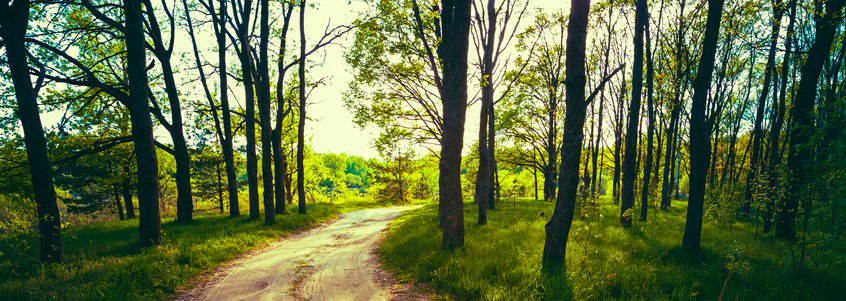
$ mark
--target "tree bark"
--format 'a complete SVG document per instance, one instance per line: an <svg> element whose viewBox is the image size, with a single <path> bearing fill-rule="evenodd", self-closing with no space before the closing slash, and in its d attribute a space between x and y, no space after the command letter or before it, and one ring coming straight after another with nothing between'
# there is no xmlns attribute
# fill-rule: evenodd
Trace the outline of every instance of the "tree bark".
<svg viewBox="0 0 846 301"><path fill-rule="evenodd" d="M786 238L791 238L795 236L794 226L800 199L806 200L803 206L807 212L810 207L810 198L802 196L807 190L806 172L811 166L813 150L810 139L814 132L814 108L819 76L825 63L828 58L839 23L844 5L845 0L827 0L825 6L825 13L817 11L815 16L816 24L816 36L805 63L801 70L801 77L798 90L794 100L787 165L790 170L789 191L787 197L780 202L780 214L776 224L776 236ZM817 5L817 9L821 10L821 5Z"/></svg>
<svg viewBox="0 0 846 301"><path fill-rule="evenodd" d="M227 188L230 206L229 209L230 217L236 217L240 216L240 210L238 192L237 168L234 161L233 139L233 135L228 97L228 79L226 57L226 24L225 20L226 14L226 4L227 0L220 0L221 4L220 12L217 21L219 25L219 31L216 32L216 38L218 47L219 77L220 84L219 91L220 103L224 129L224 138L222 141L222 150L225 162L227 179ZM214 11L209 13L214 16Z"/></svg>
<svg viewBox="0 0 846 301"><path fill-rule="evenodd" d="M698 251L700 246L706 175L710 148L710 136L707 129L705 112L706 100L714 68L716 50L723 7L723 0L708 0L708 12L702 46L702 53L693 87L694 91L691 107L689 155L690 153L690 189L684 236L682 242L682 249L689 251Z"/></svg>
<svg viewBox="0 0 846 301"><path fill-rule="evenodd" d="M641 193L641 207L639 220L643 221L647 221L649 192L652 187L651 174L653 163L653 139L655 124L655 116L653 88L654 80L654 73L651 48L649 28L649 21L645 20L643 25L646 33L646 47L645 51L647 72L646 76L647 94L647 112L648 116L647 135L647 142L646 155ZM647 14L646 3L643 4L645 14Z"/></svg>
<svg viewBox="0 0 846 301"><path fill-rule="evenodd" d="M772 77L772 73L775 63L775 55L778 37L781 26L781 20L783 13L781 8L774 7L775 17L773 20L767 63L764 76L764 80L761 93L758 102L754 126L753 130L752 155L750 159L750 170L746 178L746 184L744 196L744 201L741 212L744 217L748 217L751 211L752 197L754 181L756 181L757 177L760 154L763 137L762 125L766 103ZM764 219L764 232L769 232L771 221Z"/></svg>
<svg viewBox="0 0 846 301"><path fill-rule="evenodd" d="M623 156L621 147L623 143L622 130L624 122L623 115L623 107L626 90L625 76L621 82L621 88L617 112L616 111L617 119L617 123L615 126L614 159L614 167L613 190L612 197L615 204L619 203L620 199L620 194L621 164L622 156Z"/></svg>
<svg viewBox="0 0 846 301"><path fill-rule="evenodd" d="M443 5L440 17L442 31L442 42L438 47L438 54L443 63L443 82L441 90L443 115L443 135L441 145L441 153L439 181L439 203L442 208L441 223L443 227L442 249L453 249L462 247L464 243L464 229L463 200L461 188L461 156L467 104L467 70L471 1L467 0L442 0Z"/></svg>
<svg viewBox="0 0 846 301"><path fill-rule="evenodd" d="M558 274L564 272L566 252L566 246L573 218L579 179L579 167L586 110L585 87L586 82L585 69L585 50L590 4L590 0L571 0L570 15L568 28L566 52L566 102L567 108L565 116L563 143L562 147L558 195L554 211L550 220L545 227L546 236L543 255L543 271L548 274Z"/></svg>
<svg viewBox="0 0 846 301"><path fill-rule="evenodd" d="M252 0L245 0L241 8L241 13L240 22L236 27L237 34L241 44L239 58L241 65L241 73L245 92L246 106L245 111L246 135L246 155L249 204L249 218L257 221L260 217L257 171L258 173L256 149L255 124L255 101L254 80L252 76L252 66L251 51L249 35L249 23L252 5Z"/></svg>
<svg viewBox="0 0 846 301"><path fill-rule="evenodd" d="M40 260L45 263L58 262L63 261L63 249L61 229L61 219L57 201L57 196L53 185L52 166L48 158L46 141L39 113L36 92L30 77L26 46L24 41L28 25L30 4L29 0L16 0L10 4L8 0L0 1L0 36L5 44L7 61L12 78L17 104L17 109L16 113L20 119L24 134L24 141L36 205L40 245Z"/></svg>
<svg viewBox="0 0 846 301"><path fill-rule="evenodd" d="M277 106L275 127L272 132L272 140L274 171L275 209L277 214L286 214L286 192L288 188L286 187L287 163L287 157L282 148L282 132L283 122L292 110L289 103L286 109L286 98L284 92L284 82L287 69L284 65L284 60L287 49L287 37L290 20L293 10L293 4L288 4L287 9L284 13L283 28L281 32L279 54L277 61L277 70L278 74L276 91L277 99Z"/></svg>
<svg viewBox="0 0 846 301"><path fill-rule="evenodd" d="M137 190L139 206L139 243L142 247L156 245L162 243L161 226L161 221L159 209L159 185L158 164L153 135L153 130L148 101L147 92L148 88L146 66L145 41L142 17L141 0L124 0L124 11L126 22L125 40L127 49L127 71L129 78L129 100L127 104L130 115L138 171Z"/></svg>
<svg viewBox="0 0 846 301"><path fill-rule="evenodd" d="M146 11L148 21L147 25L152 43L151 51L159 61L161 65L162 75L165 85L165 89L170 107L171 119L169 125L161 118L162 123L169 132L173 142L173 154L176 165L176 172L174 177L177 187L177 221L183 223L190 223L193 219L193 203L190 166L191 160L184 134L181 107L171 61L172 49L165 46L160 28L150 0L144 0L144 5L148 7ZM172 18L169 22L176 22Z"/></svg>
<svg viewBox="0 0 846 301"><path fill-rule="evenodd" d="M643 59L644 53L643 46L644 32L646 20L647 9L645 0L637 0L634 42L634 53L632 75L632 97L629 108L629 120L626 137L625 150L625 154L622 172L623 172L621 198L621 209L620 222L623 227L630 227L634 214L633 208L635 199L635 182L637 171L636 155L639 132L639 117L643 86Z"/></svg>
<svg viewBox="0 0 846 301"><path fill-rule="evenodd" d="M305 45L306 39L305 37L304 22L306 6L306 0L301 0L299 20L300 32L300 58L298 71L299 81L299 111L298 130L297 153L297 182L298 204L298 214L306 214L306 203L304 175L304 134L306 114L305 73Z"/></svg>
<svg viewBox="0 0 846 301"><path fill-rule="evenodd" d="M258 79L259 107L262 147L262 168L263 190L264 214L265 217L264 224L269 225L275 224L275 212L272 160L273 156L272 151L271 123L270 106L270 77L268 65L269 17L269 5L268 0L260 0L260 28L259 59L257 68Z"/></svg>
<svg viewBox="0 0 846 301"><path fill-rule="evenodd" d="M494 90L492 81L492 77L494 64L493 60L494 42L496 30L496 23L497 17L494 0L488 0L487 3L487 31L485 34L483 49L483 60L481 65L483 82L481 103L478 146L479 150L479 166L476 181L475 199L478 205L478 224L483 225L487 223L487 210L492 200L492 186L493 182L492 173L492 164L493 159L491 155L492 151L489 147L490 141L488 135L488 129L492 121L492 117Z"/></svg>

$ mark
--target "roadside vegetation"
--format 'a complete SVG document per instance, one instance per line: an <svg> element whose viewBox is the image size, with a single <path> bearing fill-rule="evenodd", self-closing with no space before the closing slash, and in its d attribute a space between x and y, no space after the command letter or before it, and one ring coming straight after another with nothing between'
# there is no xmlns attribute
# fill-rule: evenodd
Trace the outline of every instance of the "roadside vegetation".
<svg viewBox="0 0 846 301"><path fill-rule="evenodd" d="M66 228L64 232L65 262L43 265L33 250L37 248L37 239L34 235L22 234L0 237L0 299L13 300L45 299L72 300L88 299L117 300L164 299L175 295L201 273L212 270L221 264L240 255L259 248L274 240L333 219L341 212L381 206L386 204L374 202L347 202L338 204L320 203L308 203L308 215L290 213L279 216L275 225L266 226L259 220L251 220L246 216L231 218L225 214L211 214L197 215L191 224L177 223L173 217L165 218L162 223L163 243L153 248L139 248L137 238L137 220L113 221ZM295 204L292 212L297 209Z"/></svg>
<svg viewBox="0 0 846 301"><path fill-rule="evenodd" d="M680 299L775 300L834 300L842 298L842 292L837 289L846 275L846 247L841 240L831 245L817 245L813 251L806 249L805 272L796 271L801 250L795 244L772 238L772 234L756 234L755 224L742 222L721 223L709 221L703 225L702 250L697 253L682 252L678 244L684 227L685 200L674 202L668 212L649 209L652 219L646 222L636 221L632 228L619 228L619 206L611 203L611 197L599 197L596 212L589 206L583 207L584 219L575 219L568 246L567 275L564 281L544 277L541 271L541 260L544 238L544 225L553 209L553 203L522 199L507 199L498 204L498 209L488 211L488 225L476 226L476 210L472 203L465 203L465 247L448 253L441 250L436 204L406 212L392 224L389 234L378 251L383 263L401 281L427 283L438 291L462 299L505 300L564 299L585 300L634 299L647 300Z"/></svg>

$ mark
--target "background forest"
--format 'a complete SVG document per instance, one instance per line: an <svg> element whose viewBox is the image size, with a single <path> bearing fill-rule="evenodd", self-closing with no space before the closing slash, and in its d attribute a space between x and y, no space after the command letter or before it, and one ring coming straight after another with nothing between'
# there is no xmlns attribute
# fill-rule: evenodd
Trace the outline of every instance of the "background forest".
<svg viewBox="0 0 846 301"><path fill-rule="evenodd" d="M94 287L122 277L102 259L116 254L145 254L136 275L178 275L161 285L133 279L133 296L168 297L201 272L296 229L305 229L348 210L402 204L425 205L400 219L379 252L386 266L405 280L431 283L438 292L474 299L579 298L687 298L824 299L837 297L831 282L846 278L846 134L846 24L843 0L626 0L483 0L465 1L405 0L315 1L298 0L0 0L0 254L0 294L39 299L45 286L77 281ZM323 91L342 101L354 124L331 120L334 126L379 130L368 146L379 156L316 151L308 123L327 122L315 118L313 94ZM351 22L332 22L306 29L306 18L345 8L358 14ZM609 261L646 265L631 273L614 270ZM341 92L328 88L338 73L352 77ZM156 268L169 260L185 266L179 273ZM113 271L98 279L89 263L95 262ZM469 259L485 256L509 263L502 266ZM48 290L55 296L73 298L79 291ZM330 47L342 48L343 56L331 57ZM680 284L661 277L677 272ZM201 245L209 252L192 256ZM242 218L255 224L235 224Z"/></svg>

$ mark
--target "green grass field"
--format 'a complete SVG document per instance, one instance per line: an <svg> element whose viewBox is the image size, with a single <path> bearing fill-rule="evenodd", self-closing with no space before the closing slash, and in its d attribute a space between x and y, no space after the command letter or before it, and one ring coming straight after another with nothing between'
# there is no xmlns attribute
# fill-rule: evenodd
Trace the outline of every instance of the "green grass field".
<svg viewBox="0 0 846 301"><path fill-rule="evenodd" d="M514 300L549 299L603 300L618 299L663 300L720 299L721 295L725 300L843 300L842 287L846 278L846 251L842 239L828 249L819 248L808 253L805 272L801 275L794 269L790 244L755 233L755 224L735 223L731 225L706 222L703 228L702 249L698 254L688 254L680 250L686 202L677 200L669 212L649 209L649 222L636 221L632 228L624 229L619 226L619 206L611 204L607 198L600 198L598 210L590 219L574 221L567 252L568 257L566 279L547 279L540 273L544 235L544 226L553 210L553 204L535 200L503 200L497 210L489 211L488 225L476 226L476 205L465 203L465 247L453 252L441 252L436 203L407 212L392 224L389 236L378 250L383 262L402 281L427 283L437 291L461 299ZM794 245L793 252L798 252L798 247Z"/></svg>
<svg viewBox="0 0 846 301"><path fill-rule="evenodd" d="M230 218L226 215L196 215L193 224L177 224L172 217L163 220L162 228L164 243L154 248L138 249L137 219L124 221L109 222L69 228L63 231L66 262L47 266L41 265L38 260L37 240L30 235L0 236L0 299L7 300L45 299L74 300L106 299L111 300L164 299L177 293L199 274L212 269L229 260L297 230L306 229L334 218L342 212L383 205L375 203L347 203L338 204L317 203L308 205L308 215L296 214L296 205L285 215L277 216L277 225L263 226L263 220L251 221L244 215L238 218Z"/></svg>

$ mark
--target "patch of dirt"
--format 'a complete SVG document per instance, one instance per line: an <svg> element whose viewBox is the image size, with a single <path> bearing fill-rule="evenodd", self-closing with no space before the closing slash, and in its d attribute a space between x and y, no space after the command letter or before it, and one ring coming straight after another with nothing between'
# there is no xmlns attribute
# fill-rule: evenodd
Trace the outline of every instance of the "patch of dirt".
<svg viewBox="0 0 846 301"><path fill-rule="evenodd" d="M293 299L298 300L429 300L433 295L425 293L419 286L397 283L391 274L381 269L381 265L375 253L375 249L391 221L403 211L415 207L393 207L354 211L342 215L335 221L322 224L314 229L292 235L235 259L213 272L202 275L196 282L197 286L178 296L175 300L242 300L246 299L279 300Z"/></svg>

